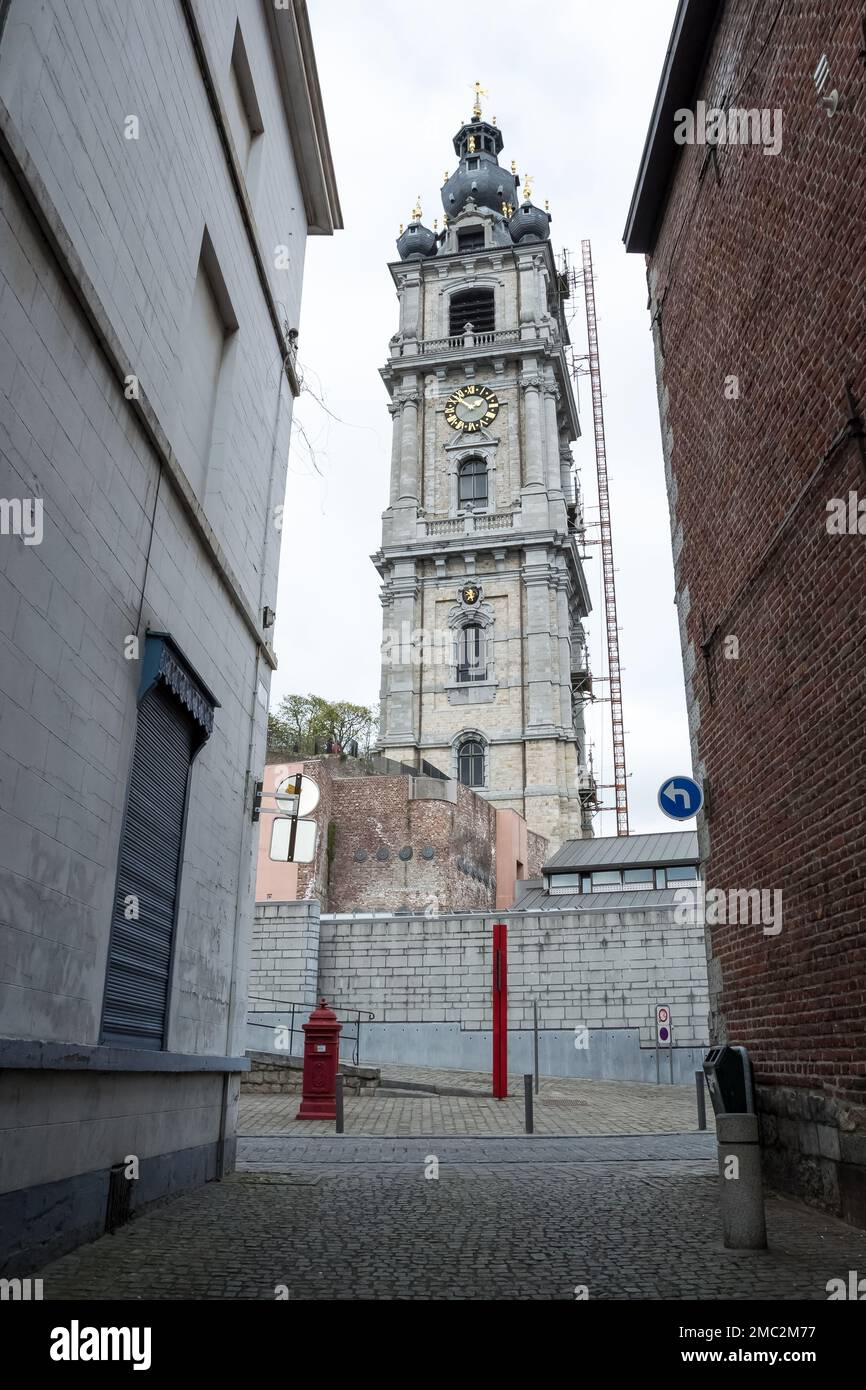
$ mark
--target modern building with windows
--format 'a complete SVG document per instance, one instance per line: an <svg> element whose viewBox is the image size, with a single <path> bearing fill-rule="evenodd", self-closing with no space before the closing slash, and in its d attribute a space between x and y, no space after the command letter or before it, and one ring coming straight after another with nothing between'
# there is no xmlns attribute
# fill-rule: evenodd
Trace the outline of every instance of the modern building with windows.
<svg viewBox="0 0 866 1390"><path fill-rule="evenodd" d="M293 402L299 390L295 351L306 238L338 229L341 218L305 1L204 5L195 0L153 0L153 4L13 0L0 6L0 491L10 513L35 523L0 535L0 1130L0 1262L25 1275L41 1261L105 1229L107 1216L231 1169L239 1072L244 1069L245 997L257 832L252 820L253 793L264 759L281 520Z"/></svg>
<svg viewBox="0 0 866 1390"><path fill-rule="evenodd" d="M685 901L676 894L683 889L698 890L700 883L699 855L696 831L675 832L589 839L567 843L543 867L541 880L518 885L518 905L526 911L579 909L616 911L673 907ZM695 895L694 907L700 900Z"/></svg>
<svg viewBox="0 0 866 1390"><path fill-rule="evenodd" d="M382 579L383 625L380 750L415 767L426 760L502 808L514 810L553 845L592 833L593 783L587 770L583 704L588 688L583 620L591 607L578 546L582 523L571 445L580 432L566 354L568 335L562 304L567 289L550 247L550 214L532 203L529 188L498 162L504 136L477 107L453 139L457 165L441 185L444 227L425 227L419 206L397 241L399 259L388 266L398 294L400 319L383 376L390 398L393 433L390 493L380 549L374 559ZM412 633L412 643L393 640L400 633Z"/></svg>

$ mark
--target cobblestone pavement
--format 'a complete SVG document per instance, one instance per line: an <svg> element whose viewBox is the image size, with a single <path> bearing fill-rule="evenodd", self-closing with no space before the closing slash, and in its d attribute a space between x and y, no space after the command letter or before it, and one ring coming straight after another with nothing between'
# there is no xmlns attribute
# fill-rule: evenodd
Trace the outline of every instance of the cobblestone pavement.
<svg viewBox="0 0 866 1390"><path fill-rule="evenodd" d="M499 1101L490 1097L490 1076L480 1073L382 1066L382 1078L478 1090L478 1096L379 1096L374 1092L345 1098L345 1132L369 1135L402 1136L433 1134L468 1135L524 1134L523 1077L509 1077L509 1098ZM534 1106L534 1126L538 1134L593 1135L632 1133L675 1133L698 1129L694 1087L562 1078L542 1078ZM283 1133L325 1134L333 1130L333 1122L295 1120L301 1097L297 1094L280 1096L241 1095L238 1132L247 1135L267 1135ZM712 1107L707 1122L712 1126Z"/></svg>
<svg viewBox="0 0 866 1390"><path fill-rule="evenodd" d="M121 1230L40 1270L46 1299L273 1299L278 1285L286 1285L291 1299L574 1299L577 1286L585 1286L590 1299L826 1299L826 1281L866 1267L866 1233L781 1199L767 1199L769 1251L757 1253L725 1251L719 1240L716 1175L710 1135L567 1139L534 1137L489 1139L367 1140L347 1136L318 1139L301 1137L241 1141L242 1164L269 1167L271 1172L238 1172L233 1178L155 1205ZM431 1152L439 1159L439 1179L425 1178Z"/></svg>

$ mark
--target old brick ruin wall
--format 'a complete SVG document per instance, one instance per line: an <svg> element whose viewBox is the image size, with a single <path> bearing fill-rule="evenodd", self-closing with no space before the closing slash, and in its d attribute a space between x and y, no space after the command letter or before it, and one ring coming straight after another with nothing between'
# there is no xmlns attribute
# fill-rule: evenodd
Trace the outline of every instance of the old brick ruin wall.
<svg viewBox="0 0 866 1390"><path fill-rule="evenodd" d="M297 886L292 890L291 900L318 899L322 911L343 912L358 910L479 911L497 906L497 811L493 804L456 781L409 775L358 775L356 761L328 757L285 766L298 767L319 786L320 800L314 814L318 827L314 862L297 866ZM526 831L526 859L522 870L525 878L537 877L548 856L548 841L532 831ZM271 894L272 901L282 901L282 894ZM270 772L280 764L270 759Z"/></svg>

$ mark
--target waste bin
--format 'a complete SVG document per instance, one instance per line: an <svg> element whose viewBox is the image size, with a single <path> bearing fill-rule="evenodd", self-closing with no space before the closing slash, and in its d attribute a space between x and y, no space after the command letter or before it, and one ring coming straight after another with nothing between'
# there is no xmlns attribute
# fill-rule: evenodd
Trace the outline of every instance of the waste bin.
<svg viewBox="0 0 866 1390"><path fill-rule="evenodd" d="M704 1059L703 1067L715 1114L755 1114L754 1093L751 1062L746 1048L742 1046L721 1045L710 1050Z"/></svg>

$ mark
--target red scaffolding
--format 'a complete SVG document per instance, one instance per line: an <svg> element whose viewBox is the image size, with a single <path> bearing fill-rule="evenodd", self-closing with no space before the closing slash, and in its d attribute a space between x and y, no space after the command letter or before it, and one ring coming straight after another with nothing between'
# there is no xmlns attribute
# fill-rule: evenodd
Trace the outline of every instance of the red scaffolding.
<svg viewBox="0 0 866 1390"><path fill-rule="evenodd" d="M598 487L603 578L613 752L615 801L618 837L629 835L626 762L622 702L615 581L604 423L591 245L589 240L582 240L583 277L588 339L588 360L591 388Z"/></svg>

